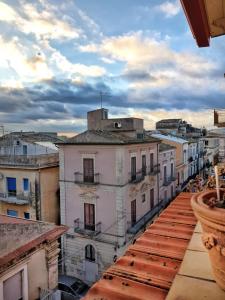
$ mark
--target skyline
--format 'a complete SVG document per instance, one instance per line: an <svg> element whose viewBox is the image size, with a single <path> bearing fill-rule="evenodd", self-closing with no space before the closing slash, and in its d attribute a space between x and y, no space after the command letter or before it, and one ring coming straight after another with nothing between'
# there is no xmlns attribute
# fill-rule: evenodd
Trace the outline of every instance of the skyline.
<svg viewBox="0 0 225 300"><path fill-rule="evenodd" d="M222 37L213 40L210 48L198 49L189 29L179 1L142 1L136 2L125 0L121 3L117 0L113 1L92 0L64 1L62 5L59 1L23 1L11 0L0 2L0 24L1 28L0 41L0 65L1 69L0 80L0 113L1 123L9 130L15 130L19 128L23 130L39 130L67 132L79 132L86 128L86 112L100 107L100 91L108 95L103 97L103 107L109 109L110 117L123 116L132 116L144 118L146 129L154 129L154 122L164 118L182 118L196 126L213 126L213 113L208 114L214 108L222 108L225 93L224 70L222 66L224 62Z"/></svg>

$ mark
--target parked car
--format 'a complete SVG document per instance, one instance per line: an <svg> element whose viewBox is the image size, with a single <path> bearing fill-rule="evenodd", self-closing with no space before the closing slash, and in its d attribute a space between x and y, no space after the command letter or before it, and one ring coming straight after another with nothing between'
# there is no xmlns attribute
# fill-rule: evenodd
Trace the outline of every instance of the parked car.
<svg viewBox="0 0 225 300"><path fill-rule="evenodd" d="M59 275L58 285L58 289L62 291L61 295L61 299L64 300L75 300L80 299L85 296L89 288L89 286L85 283L79 279L71 276L63 275Z"/></svg>

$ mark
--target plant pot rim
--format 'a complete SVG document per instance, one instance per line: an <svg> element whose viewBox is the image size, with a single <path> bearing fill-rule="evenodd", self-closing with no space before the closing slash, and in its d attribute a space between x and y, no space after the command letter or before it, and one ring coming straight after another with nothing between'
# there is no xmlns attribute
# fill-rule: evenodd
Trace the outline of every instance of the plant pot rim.
<svg viewBox="0 0 225 300"><path fill-rule="evenodd" d="M206 203L205 205L204 200L210 197L216 196L216 190L206 190L208 191L201 192L193 195L191 199L191 205L194 211L197 215L205 218L222 225L225 227L225 209L216 207L210 208Z"/></svg>

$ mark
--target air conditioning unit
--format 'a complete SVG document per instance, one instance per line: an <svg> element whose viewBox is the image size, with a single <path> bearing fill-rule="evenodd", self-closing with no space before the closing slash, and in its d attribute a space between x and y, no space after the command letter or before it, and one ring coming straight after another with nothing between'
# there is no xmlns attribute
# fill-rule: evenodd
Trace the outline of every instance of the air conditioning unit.
<svg viewBox="0 0 225 300"><path fill-rule="evenodd" d="M122 126L121 122L115 122L114 125L114 127L118 129L122 127Z"/></svg>

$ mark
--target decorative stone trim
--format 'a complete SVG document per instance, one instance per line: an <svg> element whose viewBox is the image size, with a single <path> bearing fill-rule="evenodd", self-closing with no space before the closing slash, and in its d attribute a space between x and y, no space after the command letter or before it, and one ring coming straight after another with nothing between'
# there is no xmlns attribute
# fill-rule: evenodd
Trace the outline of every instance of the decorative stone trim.
<svg viewBox="0 0 225 300"><path fill-rule="evenodd" d="M207 250L210 250L215 247L218 252L223 256L225 256L225 247L223 247L223 246L219 244L218 239L219 238L215 235L211 233L204 233L202 236L202 240L204 245Z"/></svg>

